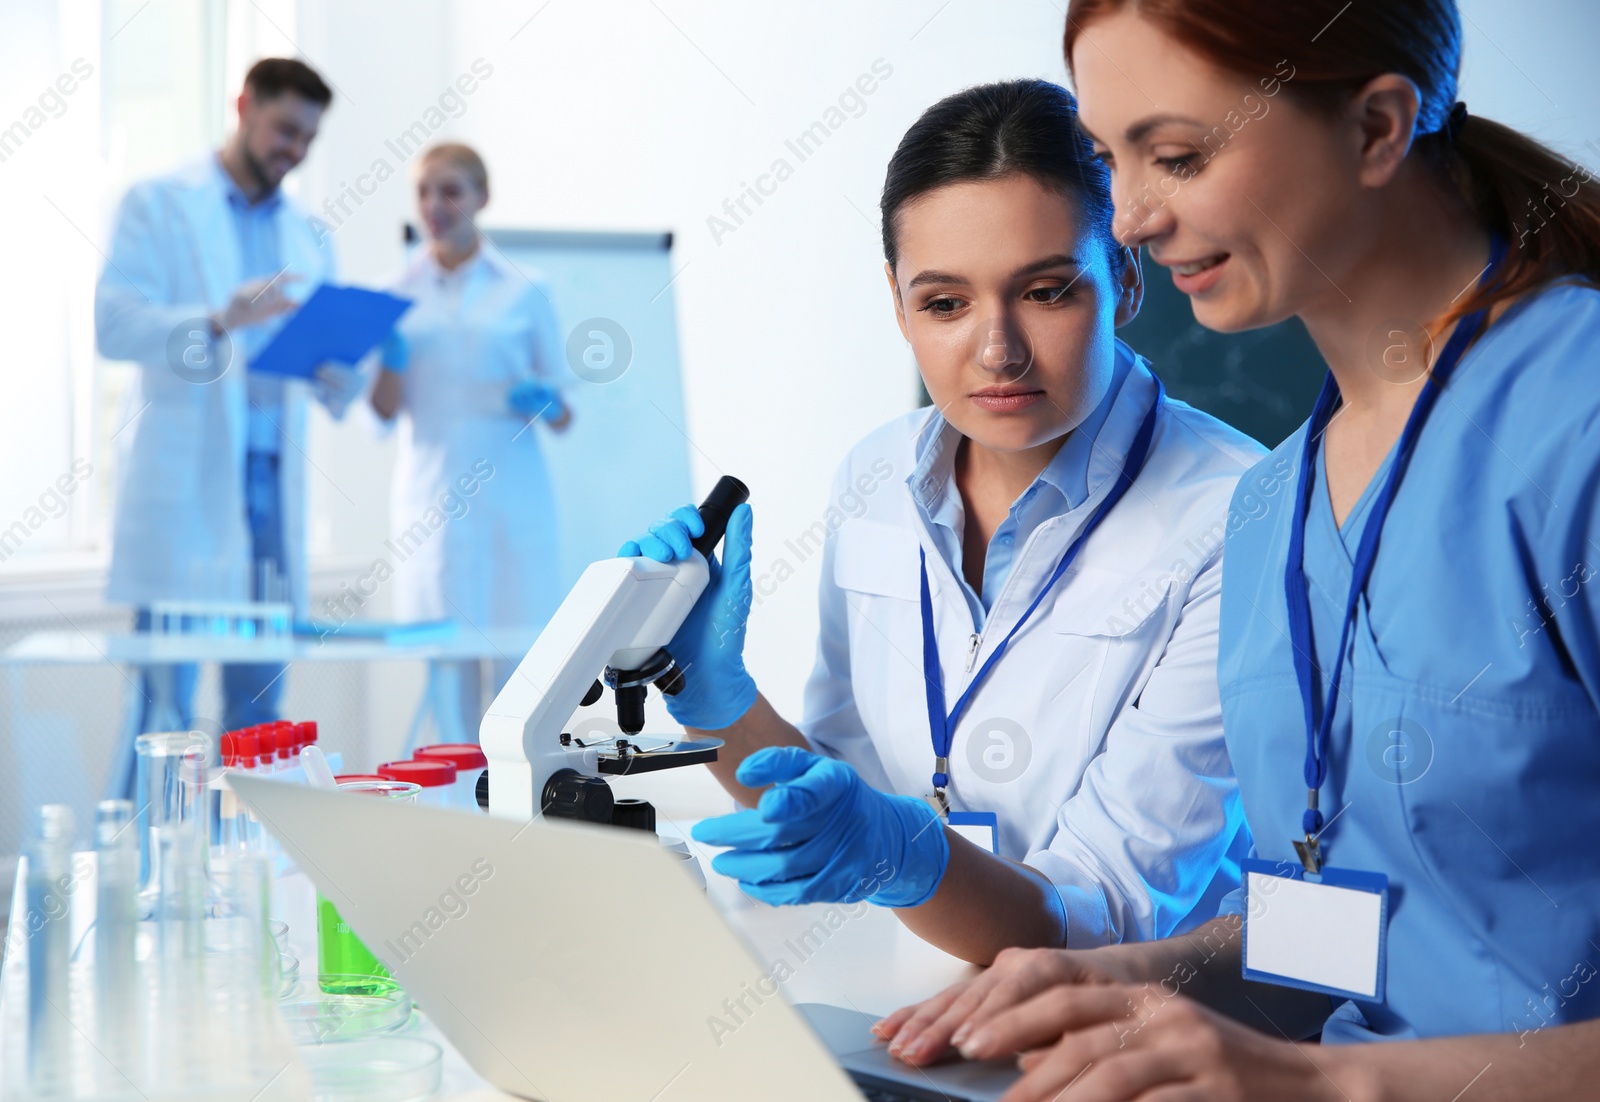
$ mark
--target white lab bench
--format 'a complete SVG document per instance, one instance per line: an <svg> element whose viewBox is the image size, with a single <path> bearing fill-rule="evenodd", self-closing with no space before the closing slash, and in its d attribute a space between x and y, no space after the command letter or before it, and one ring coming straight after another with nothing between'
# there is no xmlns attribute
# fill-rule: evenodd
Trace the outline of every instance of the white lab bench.
<svg viewBox="0 0 1600 1102"><path fill-rule="evenodd" d="M694 847L708 878L708 894L765 967L783 960L793 972L782 984L782 993L790 1002L824 1002L879 1015L930 995L975 972L974 968L932 947L907 931L889 910L870 906L843 921L825 905L775 908L750 900L734 883L710 871L708 851ZM303 874L291 873L273 882L273 914L288 924L290 945L299 959L301 977L316 975L315 891ZM626 779L618 794L661 799L662 828L685 833L690 823L679 817L688 801L705 807L706 775L700 766ZM419 1009L402 1031L437 1042L444 1052L439 1098L467 1102L512 1098L483 1081ZM14 889L7 945L25 945L16 924L25 921L24 868L20 868ZM0 1021L8 1021L5 1001L19 996L9 959L0 980ZM74 906L73 944L81 938L89 920L86 907ZM93 883L83 880L75 890L75 900L94 900Z"/></svg>
<svg viewBox="0 0 1600 1102"><path fill-rule="evenodd" d="M31 633L0 653L0 667L20 668L32 665L103 666L109 663L132 669L121 731L104 790L105 798L122 798L130 789L134 739L138 736L142 702L136 689L138 673L149 667L171 664L278 663L364 663L406 661L519 661L538 634L538 627L479 630L464 624L454 637L431 642L391 642L364 638L326 637L243 638L194 634L170 635L122 632L51 630ZM442 689L431 681L413 719L407 745L413 744L424 719L431 714L439 730L438 742L476 742L475 732L462 731L454 700L438 698ZM13 701L23 695L13 691Z"/></svg>

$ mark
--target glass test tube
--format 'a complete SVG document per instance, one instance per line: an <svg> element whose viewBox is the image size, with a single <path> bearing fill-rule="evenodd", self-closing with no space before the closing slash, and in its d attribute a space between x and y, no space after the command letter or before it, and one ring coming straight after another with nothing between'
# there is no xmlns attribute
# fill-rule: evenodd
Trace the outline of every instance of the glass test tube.
<svg viewBox="0 0 1600 1102"><path fill-rule="evenodd" d="M27 1079L32 1097L62 1097L70 1092L73 1072L72 1047L73 1027L70 1017L71 898L72 878L71 859L74 818L70 806L49 804L41 808L27 852L26 904L28 979L28 1044Z"/></svg>
<svg viewBox="0 0 1600 1102"><path fill-rule="evenodd" d="M388 971L341 917L336 907L319 892L318 897L318 968L320 989L329 994L374 994L391 987ZM416 803L420 787L413 783L385 780L381 781L352 781L339 784L339 792L406 803Z"/></svg>

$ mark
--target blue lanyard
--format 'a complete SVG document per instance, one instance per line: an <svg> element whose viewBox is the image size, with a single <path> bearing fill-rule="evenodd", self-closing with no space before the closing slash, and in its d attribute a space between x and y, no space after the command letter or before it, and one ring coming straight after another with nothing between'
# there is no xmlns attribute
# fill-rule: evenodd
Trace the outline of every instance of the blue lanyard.
<svg viewBox="0 0 1600 1102"><path fill-rule="evenodd" d="M1164 401L1164 388L1157 377L1155 399L1137 434L1115 483L1027 609L987 660L949 713L944 710L945 691L935 632L925 550L919 548L921 621L923 638L923 659L927 706L935 761L933 780L936 795L944 802L943 793L949 782L949 754L958 722L980 685L1005 652L1009 644L1074 560L1080 549L1137 478L1147 460L1158 414Z"/></svg>
<svg viewBox="0 0 1600 1102"><path fill-rule="evenodd" d="M1375 562L1381 531L1417 440L1441 392L1467 349L1483 328L1487 313L1481 309L1461 318L1420 392L1400 436L1391 468L1375 497L1354 558L1338 648L1333 653L1333 669L1320 717L1316 716L1315 681L1317 670L1313 660L1309 590L1304 570L1304 532L1314 485L1313 465L1320 440L1337 406L1340 391L1330 371L1326 378L1308 426L1300 460L1298 490L1291 526L1285 577L1289 634L1295 671L1303 706L1306 737L1304 772L1308 806L1302 819L1306 840L1293 842L1305 867L1311 872L1320 871L1319 836L1324 820L1319 807L1319 792L1327 776L1329 738L1352 624ZM1485 285L1505 255L1505 241L1496 234L1492 244L1490 260L1479 286Z"/></svg>

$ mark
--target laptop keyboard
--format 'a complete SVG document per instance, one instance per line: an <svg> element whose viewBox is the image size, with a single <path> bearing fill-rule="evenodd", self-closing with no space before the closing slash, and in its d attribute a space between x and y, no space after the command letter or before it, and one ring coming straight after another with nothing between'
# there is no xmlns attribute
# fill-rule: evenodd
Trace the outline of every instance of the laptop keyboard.
<svg viewBox="0 0 1600 1102"><path fill-rule="evenodd" d="M972 1102L968 1099L948 1094L929 1087L922 1087L899 1083L858 1072L848 1072L867 1102Z"/></svg>

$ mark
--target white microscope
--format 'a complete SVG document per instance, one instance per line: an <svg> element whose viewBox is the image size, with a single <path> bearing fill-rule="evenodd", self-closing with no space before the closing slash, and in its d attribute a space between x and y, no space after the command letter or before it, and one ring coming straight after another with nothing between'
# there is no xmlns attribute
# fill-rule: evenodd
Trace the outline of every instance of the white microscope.
<svg viewBox="0 0 1600 1102"><path fill-rule="evenodd" d="M724 475L698 508L706 529L687 560L664 564L642 556L595 561L586 569L485 714L480 727L480 740L489 768L479 785L479 802L494 816L524 821L543 815L654 830L654 809L639 801L616 801L604 778L715 761L721 739L680 740L645 747L633 739L644 726L644 705L650 683L673 696L694 673L678 667L666 647L709 582L708 557L721 539L733 509L748 498L748 488L737 479ZM597 674L615 692L620 737L586 745L562 730L578 707L598 702L604 690Z"/></svg>

